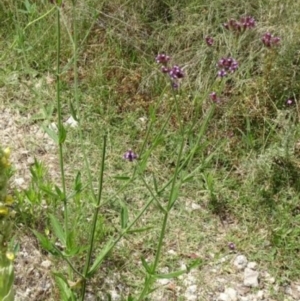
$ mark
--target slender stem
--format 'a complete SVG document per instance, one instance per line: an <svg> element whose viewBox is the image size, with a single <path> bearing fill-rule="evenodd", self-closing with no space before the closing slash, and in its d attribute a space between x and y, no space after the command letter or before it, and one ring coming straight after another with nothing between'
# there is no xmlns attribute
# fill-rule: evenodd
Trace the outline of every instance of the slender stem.
<svg viewBox="0 0 300 301"><path fill-rule="evenodd" d="M177 160L177 162L175 170L173 177L172 184L169 197L167 208L167 212L164 215L163 223L157 249L155 258L153 266L153 273L154 273L157 267L160 256L163 241L166 229L167 221L169 216L169 212L170 212L172 208L174 203L173 199L173 195L179 171L180 163L181 158L184 144L184 140L182 136L182 140Z"/></svg>
<svg viewBox="0 0 300 301"><path fill-rule="evenodd" d="M94 243L94 239L97 221L99 212L102 193L103 183L103 179L105 162L105 158L106 146L107 136L105 135L103 139L102 161L102 163L100 173L99 188L97 202L97 206L96 206L93 218L90 236L89 246L84 273L84 277L81 296L81 300L84 301L84 296L85 296L87 280L86 277L87 276L90 265L93 249Z"/></svg>
<svg viewBox="0 0 300 301"><path fill-rule="evenodd" d="M61 99L60 94L60 59L61 41L61 37L60 14L60 9L61 8L57 7L57 55L56 88L57 105L58 117L58 126L59 144L58 142L59 150L59 160L61 176L62 187L63 191L64 214L65 230L66 240L67 242L68 234L68 213L67 206L66 189L64 169L63 152L63 140L61 139L62 131L64 131L62 121Z"/></svg>

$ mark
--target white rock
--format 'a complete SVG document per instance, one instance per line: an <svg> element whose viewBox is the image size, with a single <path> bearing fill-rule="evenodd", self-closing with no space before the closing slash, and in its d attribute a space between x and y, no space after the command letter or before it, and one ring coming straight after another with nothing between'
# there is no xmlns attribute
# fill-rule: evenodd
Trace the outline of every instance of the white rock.
<svg viewBox="0 0 300 301"><path fill-rule="evenodd" d="M263 300L264 298L264 291L260 290L259 290L256 295L257 299L259 300Z"/></svg>
<svg viewBox="0 0 300 301"><path fill-rule="evenodd" d="M53 131L57 133L58 132L58 128L56 124L53 122L50 124L49 124L48 128Z"/></svg>
<svg viewBox="0 0 300 301"><path fill-rule="evenodd" d="M226 294L224 293L220 293L220 294L217 299L217 301L230 301L230 297Z"/></svg>
<svg viewBox="0 0 300 301"><path fill-rule="evenodd" d="M46 260L42 262L41 265L43 267L48 269L49 267L50 269L51 263L52 265L51 261L47 260Z"/></svg>
<svg viewBox="0 0 300 301"><path fill-rule="evenodd" d="M238 255L235 259L233 263L236 268L240 270L244 269L246 267L248 262L246 256L242 255Z"/></svg>
<svg viewBox="0 0 300 301"><path fill-rule="evenodd" d="M249 297L247 296L241 296L240 299L240 301L250 301Z"/></svg>
<svg viewBox="0 0 300 301"><path fill-rule="evenodd" d="M230 287L229 287L225 289L224 293L228 295L226 296L228 296L230 301L237 301L238 299L237 295L237 291L234 289Z"/></svg>
<svg viewBox="0 0 300 301"><path fill-rule="evenodd" d="M193 285L189 286L186 290L186 294L196 294L198 288L197 285Z"/></svg>
<svg viewBox="0 0 300 301"><path fill-rule="evenodd" d="M170 279L158 279L157 282L161 285L168 285L166 284L170 283Z"/></svg>
<svg viewBox="0 0 300 301"><path fill-rule="evenodd" d="M173 250L172 249L167 252L169 255L175 256L178 254Z"/></svg>
<svg viewBox="0 0 300 301"><path fill-rule="evenodd" d="M70 127L75 128L78 126L78 122L72 117L74 116L70 116L65 123L65 125L69 125Z"/></svg>
<svg viewBox="0 0 300 301"><path fill-rule="evenodd" d="M25 182L26 181L22 178L16 178L15 181L14 181L17 186L22 186Z"/></svg>
<svg viewBox="0 0 300 301"><path fill-rule="evenodd" d="M114 291L110 291L111 299L114 301L119 301L121 298L119 294L115 291L113 290Z"/></svg>
<svg viewBox="0 0 300 301"><path fill-rule="evenodd" d="M201 206L200 205L196 203L192 203L191 205L191 209L194 210L200 210L201 208Z"/></svg>
<svg viewBox="0 0 300 301"><path fill-rule="evenodd" d="M259 283L258 282L259 272L253 270L249 268L246 268L244 272L244 284L245 286L254 287L258 287Z"/></svg>
<svg viewBox="0 0 300 301"><path fill-rule="evenodd" d="M198 288L197 285L192 285L188 287L187 288L184 295L187 301L194 301L198 300L197 293Z"/></svg>
<svg viewBox="0 0 300 301"><path fill-rule="evenodd" d="M247 266L249 268L253 270L256 270L257 267L257 263L255 262L249 262Z"/></svg>

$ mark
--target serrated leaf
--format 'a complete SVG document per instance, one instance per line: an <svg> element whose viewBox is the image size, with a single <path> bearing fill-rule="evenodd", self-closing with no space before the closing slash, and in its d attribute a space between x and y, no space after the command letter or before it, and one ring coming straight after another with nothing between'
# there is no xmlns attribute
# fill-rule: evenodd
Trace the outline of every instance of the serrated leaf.
<svg viewBox="0 0 300 301"><path fill-rule="evenodd" d="M110 241L106 243L106 244L99 254L98 255L95 260L87 275L87 278L91 278L97 270L98 268L101 264L104 259L107 255L112 249L114 245L114 240L112 239L110 239Z"/></svg>
<svg viewBox="0 0 300 301"><path fill-rule="evenodd" d="M59 222L54 215L50 214L49 213L50 222L53 231L55 235L60 241L65 248L66 246L66 239L64 231L62 227Z"/></svg>

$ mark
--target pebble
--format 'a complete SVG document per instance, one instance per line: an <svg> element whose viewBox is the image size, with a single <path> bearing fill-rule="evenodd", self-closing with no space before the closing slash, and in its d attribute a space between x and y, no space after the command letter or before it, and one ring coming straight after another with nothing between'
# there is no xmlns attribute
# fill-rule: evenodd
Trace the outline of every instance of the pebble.
<svg viewBox="0 0 300 301"><path fill-rule="evenodd" d="M258 272L247 267L244 271L244 284L245 286L254 287L258 287L259 283L258 282L259 272Z"/></svg>
<svg viewBox="0 0 300 301"><path fill-rule="evenodd" d="M233 264L238 270L242 270L243 269L247 266L248 261L246 257L247 256L242 255L238 255L235 259L233 263Z"/></svg>

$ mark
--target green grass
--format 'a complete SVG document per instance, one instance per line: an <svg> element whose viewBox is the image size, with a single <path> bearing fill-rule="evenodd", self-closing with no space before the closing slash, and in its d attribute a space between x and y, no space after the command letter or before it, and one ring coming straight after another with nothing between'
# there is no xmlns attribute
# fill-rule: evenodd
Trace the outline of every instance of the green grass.
<svg viewBox="0 0 300 301"><path fill-rule="evenodd" d="M61 13L62 27L60 65L62 70L60 91L63 121L70 116L70 101L80 113L81 129L69 129L63 146L67 190L72 191L77 173L81 172L82 188L69 203L69 226L74 232L74 244L88 245L89 223L96 208L90 184L97 194L104 134L108 135L102 198L96 230L95 250L96 254L109 239L120 234L120 213L125 207L131 222L154 193L162 206L166 204L175 187L158 192L174 175L177 165L182 167L174 182L179 191L178 199L169 215L159 267L169 266L172 271L179 268L180 254L198 253L203 260L208 252L221 256L227 252L227 243L233 241L239 251L270 270L282 284L299 278L299 177L300 173L298 107L300 88L299 51L300 5L295 1L263 0L245 1L236 6L236 1L127 1L90 1L76 4L77 39L79 50L77 60L78 71L74 74L73 57L74 37L72 1L66 1ZM58 121L56 102L55 72L56 68L56 9L47 1L7 1L0 5L1 28L0 53L1 60L0 89L2 105L33 116L32 122L47 126ZM147 228L146 232L127 234L106 258L111 270L121 271L129 293L143 289L143 272L139 265L141 256L154 261L163 215L155 200L134 228ZM28 191L16 191L18 201L16 222L43 232L47 229L52 233L49 215L62 208L55 186L60 183L43 172L40 177L34 178ZM186 75L178 92L172 91L170 84L155 62L155 56L162 52L169 54L173 63L182 66ZM243 15L252 15L257 22L256 27L238 35L223 28L222 24L233 18L238 19ZM232 55L239 63L239 69L225 80L216 79L216 65L219 58ZM281 38L280 45L269 49L262 45L261 36L268 31ZM140 160L132 164L122 160L123 153L131 148L140 155ZM76 268L81 269L84 249L72 257ZM213 105L208 95L215 90L222 99L220 104ZM126 186L116 176L130 177L136 167L134 181ZM204 39L208 34L216 40L211 48L206 45ZM191 212L187 209L191 203L199 204L202 209ZM90 166L91 178L84 164L84 150ZM178 258L167 256L170 249L177 251ZM49 203L46 212L41 204L44 199ZM78 91L74 92L76 73L78 76ZM288 97L296 102L291 106L286 105ZM176 162L183 142L182 158ZM63 214L56 214L57 219L63 223ZM178 107L167 117L177 100ZM96 279L103 277L100 266ZM191 174L188 180L179 185L180 181ZM34 167L38 170L44 168L37 163ZM67 277L76 278L69 270Z"/></svg>

